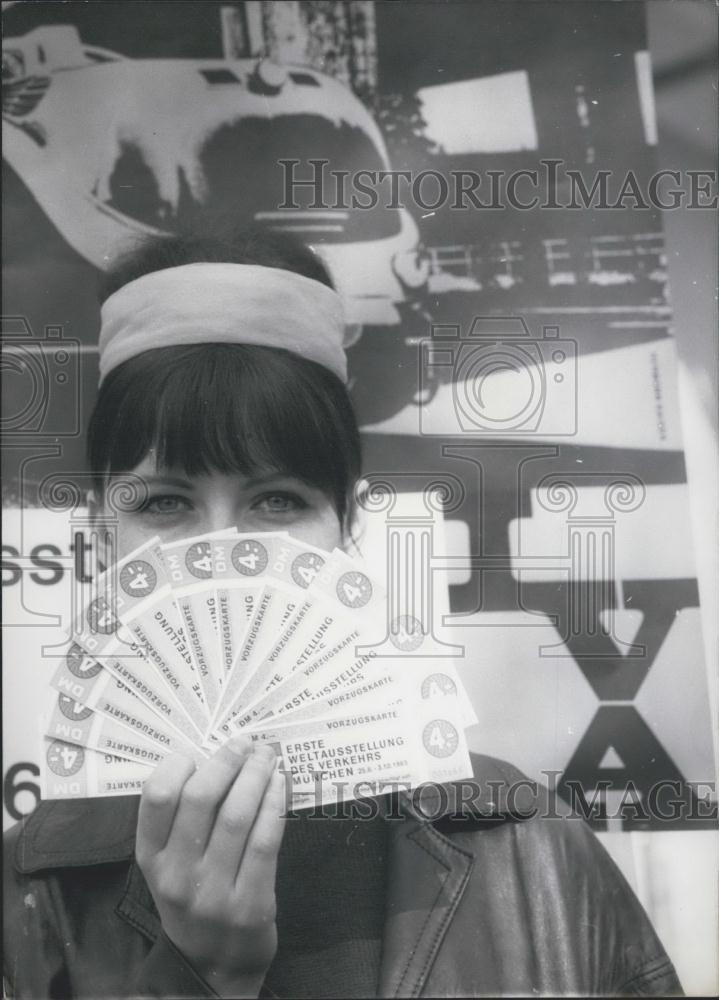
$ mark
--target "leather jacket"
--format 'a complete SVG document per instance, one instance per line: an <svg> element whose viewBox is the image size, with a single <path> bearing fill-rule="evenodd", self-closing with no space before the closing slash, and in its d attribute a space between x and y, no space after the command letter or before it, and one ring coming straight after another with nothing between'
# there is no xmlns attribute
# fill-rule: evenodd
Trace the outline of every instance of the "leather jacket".
<svg viewBox="0 0 719 1000"><path fill-rule="evenodd" d="M397 819L391 821L386 913L378 995L384 997L516 995L676 995L682 992L673 967L642 908L618 869L584 822L542 787L533 786L512 766L487 757L474 757L475 779L471 785L427 786L422 796L399 794ZM151 895L133 856L138 799L120 798L44 803L8 833L5 854L5 977L11 997L212 997L216 995L164 935Z"/></svg>

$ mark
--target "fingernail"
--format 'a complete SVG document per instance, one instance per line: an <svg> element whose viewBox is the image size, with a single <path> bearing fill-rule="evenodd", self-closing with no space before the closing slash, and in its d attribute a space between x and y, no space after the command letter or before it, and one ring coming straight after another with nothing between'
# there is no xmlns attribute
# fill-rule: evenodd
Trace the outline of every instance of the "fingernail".
<svg viewBox="0 0 719 1000"><path fill-rule="evenodd" d="M253 744L251 739L247 735L241 734L232 737L227 741L226 745L228 749L238 756L243 757L248 756L252 749Z"/></svg>
<svg viewBox="0 0 719 1000"><path fill-rule="evenodd" d="M276 758L276 752L273 746L268 743L264 743L258 746L257 745L255 752L268 760Z"/></svg>

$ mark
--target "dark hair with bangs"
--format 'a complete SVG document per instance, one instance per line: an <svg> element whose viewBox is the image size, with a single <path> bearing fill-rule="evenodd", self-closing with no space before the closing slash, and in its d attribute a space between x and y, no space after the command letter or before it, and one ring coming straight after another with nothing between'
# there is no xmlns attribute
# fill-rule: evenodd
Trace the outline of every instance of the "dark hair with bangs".
<svg viewBox="0 0 719 1000"><path fill-rule="evenodd" d="M96 493L102 497L109 474L131 471L155 448L158 467L178 468L190 476L210 472L250 474L275 470L299 478L329 496L344 527L351 518L353 490L361 469L360 435L348 393L340 379L325 367L286 350L256 345L210 343L150 349L122 363L105 377L88 424L87 455ZM105 278L102 299L136 278L165 268L208 261L252 264L286 269L334 287L323 263L307 246L286 235L253 228L222 234L196 232L151 240L138 251L122 259Z"/></svg>

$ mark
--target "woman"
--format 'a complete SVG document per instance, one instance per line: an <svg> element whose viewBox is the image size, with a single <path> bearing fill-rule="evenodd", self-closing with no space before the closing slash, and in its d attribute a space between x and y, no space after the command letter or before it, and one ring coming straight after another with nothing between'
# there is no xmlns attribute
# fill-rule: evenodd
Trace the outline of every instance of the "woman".
<svg viewBox="0 0 719 1000"><path fill-rule="evenodd" d="M523 777L509 765L477 756L472 787L448 788L422 808L410 796L385 797L371 819L359 808L319 819L303 813L283 821L284 797L270 758L238 738L198 767L180 755L167 758L147 781L141 797L43 804L10 834L6 852L6 977L13 996L363 996L677 993L676 975L638 902L607 855L584 825L543 792L522 804L514 793ZM228 239L178 237L150 244L112 272L104 304L100 348L101 387L87 436L96 515L103 518L108 485L131 473L146 483L147 495L118 517L121 555L157 533L164 541L236 525L240 531L284 529L326 550L349 542L352 526L352 495L360 469L359 434L346 391L340 304L324 266L309 250L281 236L244 231Z"/></svg>

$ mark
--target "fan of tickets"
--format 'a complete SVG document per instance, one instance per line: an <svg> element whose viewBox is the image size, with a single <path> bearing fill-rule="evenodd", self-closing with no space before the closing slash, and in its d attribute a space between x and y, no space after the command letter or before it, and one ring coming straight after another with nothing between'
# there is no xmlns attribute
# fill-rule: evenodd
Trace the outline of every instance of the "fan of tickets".
<svg viewBox="0 0 719 1000"><path fill-rule="evenodd" d="M52 679L53 705L43 724L42 782L45 799L137 794L154 766L168 754L179 751L201 761L239 730L274 747L287 776L294 810L381 793L394 787L411 788L428 781L443 782L472 776L463 730L477 720L451 660L422 656L423 635L413 618L389 619L386 592L365 565L341 551L325 552L280 532L245 534L229 530L164 544L154 537L100 576L73 625L67 651ZM386 655L388 634L397 655Z"/></svg>

